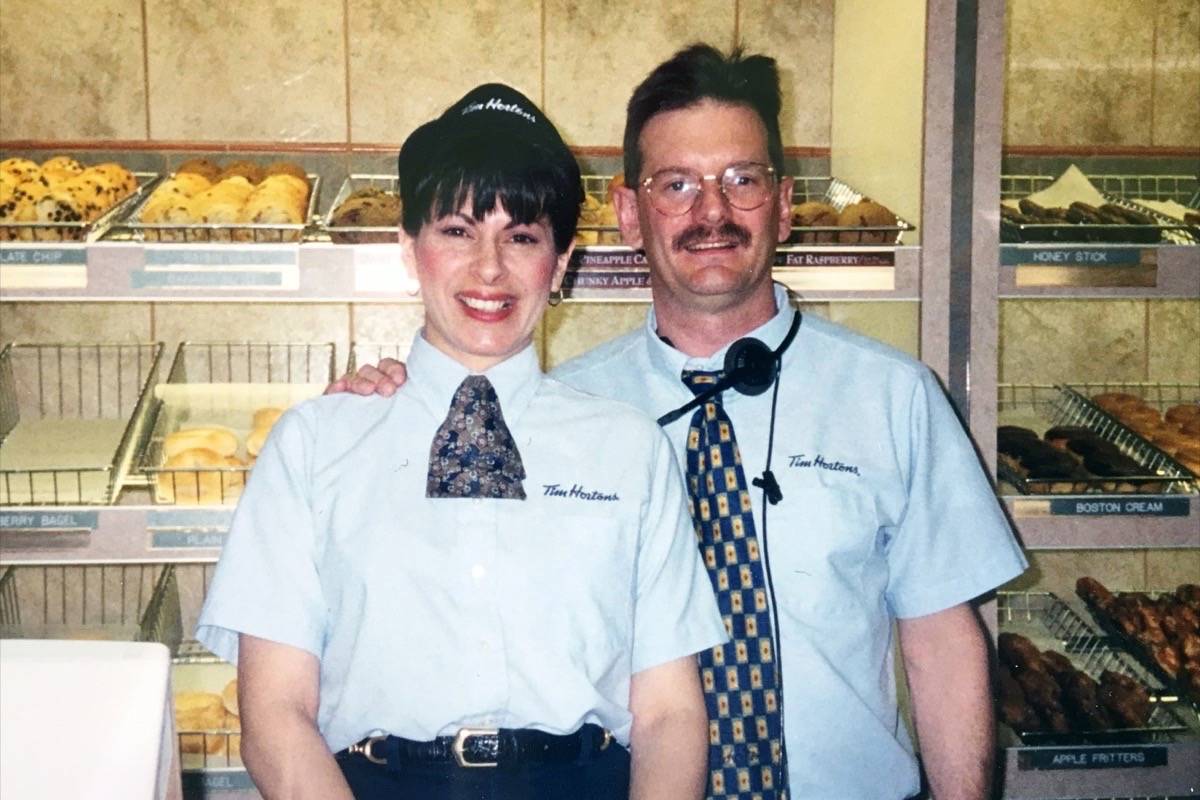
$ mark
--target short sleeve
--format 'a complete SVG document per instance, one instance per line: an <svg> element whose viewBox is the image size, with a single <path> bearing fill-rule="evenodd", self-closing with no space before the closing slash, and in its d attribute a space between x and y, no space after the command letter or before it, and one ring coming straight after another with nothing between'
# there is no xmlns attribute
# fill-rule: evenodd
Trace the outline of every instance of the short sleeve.
<svg viewBox="0 0 1200 800"><path fill-rule="evenodd" d="M308 651L321 658L327 616L317 569L317 544L309 477L312 473L313 425L302 408L288 412L277 423L259 455L233 517L231 527L198 621L196 637L215 654L232 663L237 663L238 635L244 633Z"/></svg>
<svg viewBox="0 0 1200 800"><path fill-rule="evenodd" d="M701 561L684 493L682 477L665 435L658 431L650 479L651 489L641 520L642 526L638 557L632 672L637 672L723 643L729 638L717 608L709 576Z"/></svg>
<svg viewBox="0 0 1200 800"><path fill-rule="evenodd" d="M900 442L899 453L907 449L907 459L901 458L900 465L906 476L907 499L901 521L889 534L886 546L889 570L887 599L897 617L908 618L934 613L975 598L1022 573L1027 564L974 449L951 405L930 371L923 368L913 391L908 411L909 436Z"/></svg>

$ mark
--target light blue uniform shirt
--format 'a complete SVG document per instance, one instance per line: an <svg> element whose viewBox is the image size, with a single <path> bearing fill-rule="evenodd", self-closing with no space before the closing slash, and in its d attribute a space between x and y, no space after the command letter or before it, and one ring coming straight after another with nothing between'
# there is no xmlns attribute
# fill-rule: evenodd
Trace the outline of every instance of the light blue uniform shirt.
<svg viewBox="0 0 1200 800"><path fill-rule="evenodd" d="M632 674L723 642L726 636L696 544L671 446L654 422L625 404L587 396L541 374L531 347L487 371L524 462L526 500L425 498L430 445L467 370L418 336L408 359L409 382L392 397L326 396L302 404L282 416L261 453L238 507L199 622L197 637L216 654L236 664L239 631L302 649L320 658L319 729L334 752L379 729L419 741L453 733L465 726L532 728L566 734L589 722L608 727L624 745L630 734L629 691Z"/></svg>
<svg viewBox="0 0 1200 800"><path fill-rule="evenodd" d="M919 790L917 763L897 706L892 657L894 619L927 615L969 600L1020 574L1027 565L964 431L930 370L906 355L812 315L805 315L796 338L783 358L772 466L784 498L768 511L765 554L773 576L783 664L785 734L793 798L904 798ZM603 345L559 368L554 377L591 393L628 399L653 416L660 416L693 398L679 378L683 369L721 369L725 349L706 359L689 358L657 338L653 309L645 327ZM723 393L723 404L732 419L748 480L762 474L766 462L772 395L743 396L731 389ZM777 316L751 334L774 349L783 340L794 313L782 288L776 287ZM686 438L691 412L666 427L682 469L686 469ZM764 537L762 493L752 489L758 535Z"/></svg>

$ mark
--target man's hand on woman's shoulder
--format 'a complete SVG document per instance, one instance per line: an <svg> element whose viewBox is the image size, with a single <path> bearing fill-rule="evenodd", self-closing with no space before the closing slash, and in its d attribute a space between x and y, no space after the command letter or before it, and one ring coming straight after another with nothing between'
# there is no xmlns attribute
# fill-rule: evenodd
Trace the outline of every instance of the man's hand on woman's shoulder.
<svg viewBox="0 0 1200 800"><path fill-rule="evenodd" d="M325 389L324 395L348 392L364 396L379 395L385 397L391 397L398 388L406 382L407 376L405 364L392 358L384 358L376 365L363 365L353 374L348 373L332 383Z"/></svg>

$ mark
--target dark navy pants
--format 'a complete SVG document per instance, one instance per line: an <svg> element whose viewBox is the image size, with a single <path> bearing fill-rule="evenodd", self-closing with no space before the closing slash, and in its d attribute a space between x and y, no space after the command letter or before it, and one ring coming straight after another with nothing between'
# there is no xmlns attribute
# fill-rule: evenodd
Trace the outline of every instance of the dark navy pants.
<svg viewBox="0 0 1200 800"><path fill-rule="evenodd" d="M454 764L416 764L396 770L372 763L360 755L338 754L337 761L357 800L628 800L631 761L628 751L615 743L604 751L579 762L560 764L531 764L518 767L462 768Z"/></svg>

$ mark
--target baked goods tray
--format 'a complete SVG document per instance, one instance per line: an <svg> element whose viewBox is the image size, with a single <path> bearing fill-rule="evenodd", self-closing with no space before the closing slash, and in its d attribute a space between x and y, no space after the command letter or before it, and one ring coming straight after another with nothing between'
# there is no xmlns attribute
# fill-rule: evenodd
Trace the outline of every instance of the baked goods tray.
<svg viewBox="0 0 1200 800"><path fill-rule="evenodd" d="M1200 215L1195 205L1198 179L1193 175L1087 175L1088 180L1097 187L1105 202L1118 208L1108 210L1115 213L1134 212L1132 219L1141 219L1145 222L1086 222L1089 211L1071 213L1074 221L1040 221L1002 206L1001 223L1001 243L1071 243L1200 244L1200 223L1173 217L1141 201L1187 209ZM1046 175L1007 175L1001 177L1001 200L1018 200L1047 187L1055 181L1055 177Z"/></svg>
<svg viewBox="0 0 1200 800"><path fill-rule="evenodd" d="M315 221L321 182L320 175L308 174L309 192L305 213L305 222L296 224L268 223L145 223L140 221L142 211L152 197L152 192L145 193L135 205L127 208L118 222L120 228L129 231L136 240L147 242L193 243L299 243L308 227Z"/></svg>
<svg viewBox="0 0 1200 800"><path fill-rule="evenodd" d="M1141 427L1135 422L1127 423L1116 414L1101 407L1094 399L1101 395L1118 393L1132 395L1157 411L1161 421L1163 413L1176 406L1195 405L1200 409L1200 383L1109 382L1068 384L1065 388L1088 404L1095 424L1110 431L1113 437L1135 449L1160 454L1163 462L1183 475L1200 479L1200 468L1191 462L1185 463L1179 453L1200 448L1200 434L1183 440L1184 432L1157 426ZM1182 443L1185 450L1178 449Z"/></svg>
<svg viewBox="0 0 1200 800"><path fill-rule="evenodd" d="M161 179L161 174L149 172L133 172L139 184L136 190L91 221L61 222L22 222L0 221L0 242L10 241L23 243L46 242L90 242L99 239L132 208L144 201Z"/></svg>
<svg viewBox="0 0 1200 800"><path fill-rule="evenodd" d="M897 216L894 224L858 226L851 227L834 225L810 226L794 225L786 244L870 244L901 245L904 232L916 230L914 225ZM850 205L866 199L864 194L835 177L794 176L793 205L812 201L823 202L840 212Z"/></svg>
<svg viewBox="0 0 1200 800"><path fill-rule="evenodd" d="M159 642L176 654L182 640L182 621L179 588L174 564L73 564L69 565L16 565L6 568L0 578L0 638L57 639Z"/></svg>
<svg viewBox="0 0 1200 800"><path fill-rule="evenodd" d="M156 380L163 348L159 343L132 344L8 344L0 353L0 506L55 505L102 505L114 502L129 474L137 441L145 427L151 387Z"/></svg>
<svg viewBox="0 0 1200 800"><path fill-rule="evenodd" d="M810 226L794 225L784 249L790 244L868 244L901 245L904 232L915 230L915 226L897 216L895 224L846 227L834 225ZM612 176L583 175L586 200L578 229L582 235L576 242L585 246L594 244L607 245L622 243L614 211L608 196ZM838 178L826 176L794 176L793 204L815 201L824 203L839 211L864 199L864 195Z"/></svg>
<svg viewBox="0 0 1200 800"><path fill-rule="evenodd" d="M1068 657L1075 668L1098 682L1106 670L1133 678L1149 690L1152 708L1146 727L1060 733L1040 731L1013 731L1023 743L1031 746L1068 745L1097 745L1127 743L1158 743L1174 741L1182 734L1188 734L1187 714L1170 692L1164 691L1162 682L1103 634L1095 629L1069 604L1052 592L1036 591L998 591L997 596L998 623L1001 631L1022 634L1043 650L1054 650Z"/></svg>
<svg viewBox="0 0 1200 800"><path fill-rule="evenodd" d="M166 381L153 388L149 430L139 450L138 469L156 504L197 505L231 504L237 501L256 457L275 420L287 407L320 394L334 378L335 352L334 343L273 343L183 342L178 347Z"/></svg>
<svg viewBox="0 0 1200 800"><path fill-rule="evenodd" d="M1200 659L1195 656L1198 641L1193 638L1185 653L1179 633L1184 623L1176 619L1167 624L1160 604L1167 599L1180 608L1185 604L1177 593L1166 590L1154 590L1138 592L1115 591L1110 593L1094 579L1081 579L1077 585L1077 593L1093 619L1102 631L1134 658L1165 687L1164 692L1172 693L1200 712L1200 678L1193 678L1192 674L1200 675ZM1160 633L1168 627L1175 631L1171 639L1159 639L1157 646L1139 641L1134 631L1144 631L1148 619L1155 619L1154 625ZM1112 604L1106 612L1093 591L1083 586L1085 580L1106 594ZM1194 597L1187 612L1192 617L1200 616ZM1200 593L1200 586L1184 584L1178 591L1190 590L1195 595ZM1131 626L1131 633L1122 628L1123 624ZM1192 636L1200 636L1200 631L1192 630ZM1194 657L1189 660L1186 653L1191 653ZM1172 670L1159 661L1166 661ZM1137 608L1141 605L1147 606L1144 610ZM1126 616L1123 622L1118 615ZM1192 665L1185 670L1184 664Z"/></svg>
<svg viewBox="0 0 1200 800"><path fill-rule="evenodd" d="M1078 473L1065 477L1054 477L1029 471L1004 454L997 461L998 477L1023 494L1141 493L1164 494L1190 493L1196 490L1190 475L1167 455L1122 427L1117 425L1079 393L1060 385L1030 384L1001 384L998 388L998 416L1001 427L1014 426L1027 428L1038 435L1056 427L1069 426L1083 428L1120 450L1122 455L1135 461L1140 468L1136 473L1116 476Z"/></svg>
<svg viewBox="0 0 1200 800"><path fill-rule="evenodd" d="M396 223L388 225L346 225L334 223L334 213L356 192L372 189L398 197L398 180L395 174L351 174L344 179L337 193L320 218L315 238L326 239L338 244L377 243L391 244L397 242L399 229L398 202Z"/></svg>

